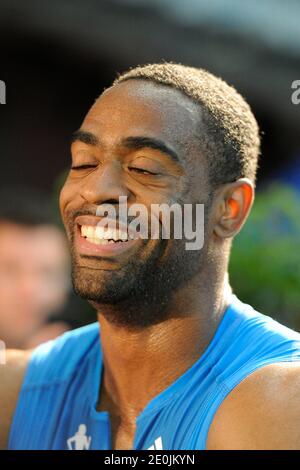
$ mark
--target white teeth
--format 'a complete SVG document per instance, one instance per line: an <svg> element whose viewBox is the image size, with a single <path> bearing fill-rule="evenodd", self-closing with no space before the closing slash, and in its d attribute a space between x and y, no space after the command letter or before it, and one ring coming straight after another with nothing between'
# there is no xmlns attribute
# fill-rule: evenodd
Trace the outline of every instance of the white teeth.
<svg viewBox="0 0 300 470"><path fill-rule="evenodd" d="M119 241L119 240L124 241L128 241L128 236L126 231L119 229L114 230L110 228L105 228L101 226L93 226L81 225L81 236L89 239L92 243L101 244L107 244L103 242L112 243Z"/></svg>
<svg viewBox="0 0 300 470"><path fill-rule="evenodd" d="M95 238L94 232L94 228L90 226L89 227L88 225L87 230L86 236L89 238Z"/></svg>
<svg viewBox="0 0 300 470"><path fill-rule="evenodd" d="M97 236L100 240L101 239L107 238L105 236L105 233L104 228L100 226L95 226L97 227L93 227L96 238Z"/></svg>

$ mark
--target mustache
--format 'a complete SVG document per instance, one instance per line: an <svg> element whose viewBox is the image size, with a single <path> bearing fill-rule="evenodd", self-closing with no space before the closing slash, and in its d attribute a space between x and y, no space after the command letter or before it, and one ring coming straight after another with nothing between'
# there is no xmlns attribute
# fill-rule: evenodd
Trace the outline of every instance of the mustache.
<svg viewBox="0 0 300 470"><path fill-rule="evenodd" d="M76 217L81 216L86 216L84 215L92 216L96 216L96 207L95 209L89 208L82 208L80 209L66 212L65 216L67 220L72 220L74 221Z"/></svg>
<svg viewBox="0 0 300 470"><path fill-rule="evenodd" d="M72 211L67 211L65 214L65 219L69 227L74 228L75 224L75 219L79 216L91 216L98 217L97 212L97 207L85 207ZM115 205L116 221L124 222L124 220L119 215L119 210L117 205ZM135 216L129 215L127 213L127 223L130 224L134 219L135 221Z"/></svg>

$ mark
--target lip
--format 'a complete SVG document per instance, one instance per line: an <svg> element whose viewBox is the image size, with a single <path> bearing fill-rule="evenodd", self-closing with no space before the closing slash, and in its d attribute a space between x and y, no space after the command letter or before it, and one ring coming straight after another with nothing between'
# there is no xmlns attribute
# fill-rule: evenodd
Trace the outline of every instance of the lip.
<svg viewBox="0 0 300 470"><path fill-rule="evenodd" d="M78 216L75 220L76 231L75 236L75 243L76 251L80 254L84 254L92 256L107 257L115 257L124 253L130 250L135 245L141 241L138 239L134 239L117 243L113 243L104 245L99 245L89 242L86 238L81 235L81 226L83 225L96 226L101 220L101 218L92 216ZM117 228L122 229L127 231L127 227L123 224L117 223Z"/></svg>

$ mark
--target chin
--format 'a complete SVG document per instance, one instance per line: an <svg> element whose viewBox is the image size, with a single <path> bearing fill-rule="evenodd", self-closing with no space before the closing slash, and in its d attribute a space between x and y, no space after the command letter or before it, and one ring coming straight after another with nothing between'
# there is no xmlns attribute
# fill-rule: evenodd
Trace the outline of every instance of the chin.
<svg viewBox="0 0 300 470"><path fill-rule="evenodd" d="M72 274L72 282L75 293L84 299L97 304L116 304L127 298L130 294L130 287L119 273L109 271L109 272L102 271L100 275L95 275L95 271L93 270L84 269L83 273L81 269L76 269Z"/></svg>

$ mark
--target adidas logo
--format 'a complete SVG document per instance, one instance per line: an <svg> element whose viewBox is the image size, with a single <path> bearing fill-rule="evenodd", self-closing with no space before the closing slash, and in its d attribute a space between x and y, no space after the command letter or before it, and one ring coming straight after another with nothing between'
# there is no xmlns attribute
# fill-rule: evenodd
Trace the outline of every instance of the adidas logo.
<svg viewBox="0 0 300 470"><path fill-rule="evenodd" d="M158 437L155 441L153 445L146 450L163 450L163 446L162 439L161 437Z"/></svg>

